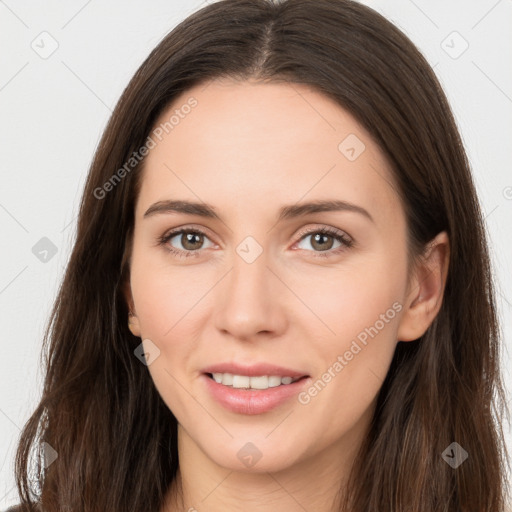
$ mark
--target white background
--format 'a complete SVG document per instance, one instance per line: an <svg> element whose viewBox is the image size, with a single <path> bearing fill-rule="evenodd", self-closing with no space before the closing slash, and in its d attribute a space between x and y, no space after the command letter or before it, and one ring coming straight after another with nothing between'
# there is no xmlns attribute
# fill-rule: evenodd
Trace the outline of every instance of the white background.
<svg viewBox="0 0 512 512"><path fill-rule="evenodd" d="M41 391L42 373L38 365L43 331L69 256L83 184L100 136L123 89L146 56L177 23L205 3L200 0L138 0L101 2L97 0L30 2L26 0L0 0L0 235L0 303L2 351L5 357L0 358L0 508L17 502L13 474L13 457L20 429L37 403ZM504 365L510 367L511 323L511 277L512 245L509 227L512 223L512 68L512 0L365 0L366 4L378 10L402 29L419 47L435 70L451 102L471 161L491 240L491 246L499 289L498 301L506 343ZM32 247L43 237L49 238L57 248L57 254L44 264L32 252ZM36 52L51 49L52 37L58 44L57 50L45 60ZM511 374L506 370L506 387L511 390ZM510 434L507 442L512 449ZM458 56L468 43L468 49Z"/></svg>

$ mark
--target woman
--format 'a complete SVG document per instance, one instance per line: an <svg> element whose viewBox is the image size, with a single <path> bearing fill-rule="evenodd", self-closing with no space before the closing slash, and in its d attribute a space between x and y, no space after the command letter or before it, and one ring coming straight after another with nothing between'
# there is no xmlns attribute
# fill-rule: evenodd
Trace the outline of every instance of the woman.
<svg viewBox="0 0 512 512"><path fill-rule="evenodd" d="M505 461L501 424L505 402L499 366L499 337L486 237L469 166L448 102L426 60L400 31L372 10L349 0L225 0L203 8L176 27L148 57L125 90L104 133L89 174L80 209L77 238L46 336L48 363L42 401L24 428L16 459L16 476L22 503L37 502L30 510L115 511L236 510L395 511L504 511ZM33 468L31 453L36 447L46 463Z"/></svg>

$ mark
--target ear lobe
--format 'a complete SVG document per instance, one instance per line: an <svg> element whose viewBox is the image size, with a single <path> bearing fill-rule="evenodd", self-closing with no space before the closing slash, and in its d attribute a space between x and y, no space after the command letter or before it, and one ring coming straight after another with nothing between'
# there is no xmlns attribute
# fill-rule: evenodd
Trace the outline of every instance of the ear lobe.
<svg viewBox="0 0 512 512"><path fill-rule="evenodd" d="M128 319L128 326L130 330L134 336L140 337L140 326L138 318L136 315L133 298L130 285L129 280L126 280L122 288L123 292L129 312Z"/></svg>
<svg viewBox="0 0 512 512"><path fill-rule="evenodd" d="M434 320L441 308L448 272L450 251L448 234L444 231L436 236L428 245L426 250L418 262L409 285L410 291L405 300L404 312L401 318L397 336L399 341L414 341L423 335Z"/></svg>
<svg viewBox="0 0 512 512"><path fill-rule="evenodd" d="M138 318L135 314L130 313L129 316L128 322L128 326L131 332L134 336L139 337L141 336L140 331L140 326Z"/></svg>

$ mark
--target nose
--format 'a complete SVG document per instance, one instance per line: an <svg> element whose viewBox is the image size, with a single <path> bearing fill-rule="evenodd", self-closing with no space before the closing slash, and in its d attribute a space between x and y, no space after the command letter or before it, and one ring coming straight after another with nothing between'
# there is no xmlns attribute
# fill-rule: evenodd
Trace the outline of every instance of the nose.
<svg viewBox="0 0 512 512"><path fill-rule="evenodd" d="M278 278L267 257L267 253L265 251L254 261L249 263L237 254L234 254L232 268L223 280L222 285L217 287L217 295L215 299L215 326L225 336L229 335L233 338L248 341L264 336L268 338L278 337L287 329L287 319L283 284Z"/></svg>

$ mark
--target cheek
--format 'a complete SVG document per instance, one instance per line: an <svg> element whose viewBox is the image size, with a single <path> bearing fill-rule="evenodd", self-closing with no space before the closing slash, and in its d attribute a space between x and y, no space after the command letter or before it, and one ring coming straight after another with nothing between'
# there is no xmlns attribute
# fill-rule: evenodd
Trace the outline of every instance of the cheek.
<svg viewBox="0 0 512 512"><path fill-rule="evenodd" d="M338 322L335 326L337 335L324 338L325 343L316 347L317 364L311 383L299 397L299 411L309 436L323 438L322 443L326 446L354 429L359 429L367 414L372 414L372 408L384 381L396 347L396 328L398 315L395 309L382 300L383 307L370 308L365 307L358 311L356 316L352 317L345 312L340 313ZM385 320L381 320L380 314L384 314Z"/></svg>
<svg viewBox="0 0 512 512"><path fill-rule="evenodd" d="M201 313L201 298L206 292L205 276L198 272L192 272L171 266L164 256L156 250L133 252L130 283L140 326L141 340L149 339L159 348L159 356L147 367L156 388L162 399L177 418L181 419L191 407L190 397L183 388L188 378L189 359L196 349L199 336L197 332L197 315Z"/></svg>
<svg viewBox="0 0 512 512"><path fill-rule="evenodd" d="M161 341L170 340L176 337L178 333L194 325L193 320L201 310L202 304L201 298L212 288L215 283L213 273L203 266L188 267L180 268L171 264L170 260L171 256L167 257L163 248L134 252L132 260L131 277L130 282L142 336Z"/></svg>
<svg viewBox="0 0 512 512"><path fill-rule="evenodd" d="M317 336L313 354L317 361L315 377L312 387L307 390L302 403L308 402L312 414L322 414L322 408L343 406L344 414L336 415L333 424L337 429L347 427L358 418L376 397L387 373L396 347L399 318L403 307L400 302L405 285L406 258L381 256L360 260L349 269L345 269L334 275L317 278L312 282L303 281L301 292L320 321L314 320L310 323L321 329L324 334ZM295 287L301 286L297 279ZM314 332L311 328L311 340Z"/></svg>
<svg viewBox="0 0 512 512"><path fill-rule="evenodd" d="M318 268L313 271L291 269L284 279L309 308L302 307L302 314L297 322L306 329L315 329L324 341L320 346L328 353L342 349L348 341L353 339L377 322L381 328L380 316L387 315L385 320L396 319L397 307L392 305L401 299L406 285L406 261L403 256L380 253L367 256L355 257L340 264L339 268Z"/></svg>

